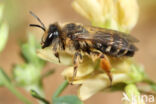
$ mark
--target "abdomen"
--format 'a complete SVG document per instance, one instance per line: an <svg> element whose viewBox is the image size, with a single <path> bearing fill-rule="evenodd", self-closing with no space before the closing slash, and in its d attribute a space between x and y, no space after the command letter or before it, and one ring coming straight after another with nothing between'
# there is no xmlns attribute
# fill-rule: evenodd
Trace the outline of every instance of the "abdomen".
<svg viewBox="0 0 156 104"><path fill-rule="evenodd" d="M107 55L116 57L127 56L132 57L135 53L136 50L137 52L137 48L135 47L136 46L130 43L124 39L120 38L114 38L112 42L104 42L92 41L93 43L93 47L98 50Z"/></svg>
<svg viewBox="0 0 156 104"><path fill-rule="evenodd" d="M96 49L107 55L116 57L127 56L132 57L134 55L135 51L134 46L132 45L130 45L130 47L126 49L124 48L118 48L113 46L103 45L100 47L96 46L98 45L96 44L94 45Z"/></svg>

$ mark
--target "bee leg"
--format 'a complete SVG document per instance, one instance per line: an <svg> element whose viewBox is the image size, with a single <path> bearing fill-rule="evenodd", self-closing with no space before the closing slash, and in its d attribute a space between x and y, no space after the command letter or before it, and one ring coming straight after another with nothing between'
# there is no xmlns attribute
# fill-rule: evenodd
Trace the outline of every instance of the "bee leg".
<svg viewBox="0 0 156 104"><path fill-rule="evenodd" d="M101 59L100 64L101 68L106 72L108 76L111 83L112 86L112 75L110 69L111 71L111 65L109 60L107 56L101 55L100 56Z"/></svg>
<svg viewBox="0 0 156 104"><path fill-rule="evenodd" d="M55 57L59 58L58 59L59 63L62 62L60 60L59 53L57 52L54 53Z"/></svg>
<svg viewBox="0 0 156 104"><path fill-rule="evenodd" d="M76 78L77 70L79 64L82 60L82 56L80 52L76 52L74 55L73 59L74 69L72 78L71 83L72 85L72 81L73 83L75 76Z"/></svg>
<svg viewBox="0 0 156 104"><path fill-rule="evenodd" d="M57 57L60 64L60 61L61 63L58 51L59 47L58 42L59 44L59 41L55 41L54 46L53 44L53 49L55 57Z"/></svg>

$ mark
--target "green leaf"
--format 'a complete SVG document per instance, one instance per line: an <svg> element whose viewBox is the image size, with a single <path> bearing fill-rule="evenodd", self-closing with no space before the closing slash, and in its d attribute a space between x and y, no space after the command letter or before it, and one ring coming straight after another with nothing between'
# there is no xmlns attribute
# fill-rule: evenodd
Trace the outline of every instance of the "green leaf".
<svg viewBox="0 0 156 104"><path fill-rule="evenodd" d="M9 29L7 24L4 22L3 22L0 27L0 53L4 48L8 38L8 33Z"/></svg>
<svg viewBox="0 0 156 104"><path fill-rule="evenodd" d="M53 104L83 104L83 103L78 97L73 95L68 95L70 96L64 96L58 97L53 99Z"/></svg>
<svg viewBox="0 0 156 104"><path fill-rule="evenodd" d="M36 65L35 66L41 69L45 63L46 62L42 60L36 55L36 51L39 47L39 43L37 43L34 36L33 35L29 35L28 39L28 43L22 44L21 48L22 54L22 55L28 64L29 63Z"/></svg>

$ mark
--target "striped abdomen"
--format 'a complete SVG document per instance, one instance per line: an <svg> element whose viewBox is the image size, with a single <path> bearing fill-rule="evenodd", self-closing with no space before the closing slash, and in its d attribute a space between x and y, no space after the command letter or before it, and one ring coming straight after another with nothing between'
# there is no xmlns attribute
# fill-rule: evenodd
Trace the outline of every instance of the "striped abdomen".
<svg viewBox="0 0 156 104"><path fill-rule="evenodd" d="M106 37L110 39L106 40L108 39L102 39L100 36L101 40L100 38L99 41L95 41L93 39L93 45L95 49L99 50L103 53L108 55L117 57L126 56L130 56L130 57L134 55L134 54L137 49L130 41L125 38L122 37L116 34L112 35L109 35ZM96 37L96 40L97 40L98 37Z"/></svg>

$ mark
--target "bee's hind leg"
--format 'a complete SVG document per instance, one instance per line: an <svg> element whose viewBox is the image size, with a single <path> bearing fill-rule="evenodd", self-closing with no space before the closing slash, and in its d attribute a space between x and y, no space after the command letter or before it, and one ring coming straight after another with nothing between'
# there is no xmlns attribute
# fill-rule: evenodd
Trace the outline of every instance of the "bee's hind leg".
<svg viewBox="0 0 156 104"><path fill-rule="evenodd" d="M108 57L102 54L103 55L100 55L101 60L100 63L101 68L105 71L108 76L112 86L112 78L111 69L111 65L109 60Z"/></svg>
<svg viewBox="0 0 156 104"><path fill-rule="evenodd" d="M73 83L75 76L76 78L77 70L78 66L81 61L82 63L82 56L80 52L76 52L74 55L73 59L74 69L72 78L71 83L72 85L72 81Z"/></svg>
<svg viewBox="0 0 156 104"><path fill-rule="evenodd" d="M97 52L92 52L92 56L91 54L93 60L94 59L95 61L96 58L100 58L100 66L106 73L110 81L110 82L112 86L112 78L111 69L111 65L109 60L107 56L101 53Z"/></svg>

